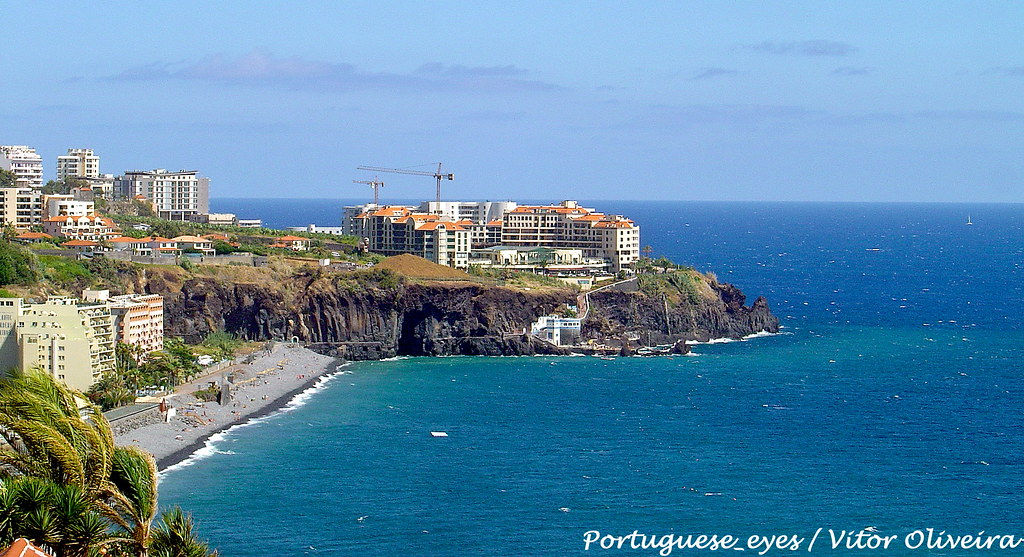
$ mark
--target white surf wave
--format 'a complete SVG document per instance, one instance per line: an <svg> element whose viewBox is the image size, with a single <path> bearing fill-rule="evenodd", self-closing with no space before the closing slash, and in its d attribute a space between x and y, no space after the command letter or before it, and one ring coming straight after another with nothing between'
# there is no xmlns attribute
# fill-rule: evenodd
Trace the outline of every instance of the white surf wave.
<svg viewBox="0 0 1024 557"><path fill-rule="evenodd" d="M346 373L340 370L349 364L346 363L337 367L335 372L321 376L313 385L297 394L282 407L264 416L253 418L241 423L235 424L221 431L214 433L205 441L204 446L198 449L187 458L163 470L159 474L160 478L176 470L190 466L214 454L236 454L232 451L223 451L218 449L218 444L226 439L230 433L243 428L261 423L304 406L313 396L327 387L328 383Z"/></svg>
<svg viewBox="0 0 1024 557"><path fill-rule="evenodd" d="M795 333L787 331L771 332L762 330L742 337L737 339L726 337L717 338L706 341L687 341L687 344L692 346L694 345L715 344L747 341L751 339L783 335L791 335Z"/></svg>

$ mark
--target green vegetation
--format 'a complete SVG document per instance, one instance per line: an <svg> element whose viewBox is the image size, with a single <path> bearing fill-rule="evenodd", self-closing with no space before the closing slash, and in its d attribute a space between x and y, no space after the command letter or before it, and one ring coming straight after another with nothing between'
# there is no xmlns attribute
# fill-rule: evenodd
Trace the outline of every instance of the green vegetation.
<svg viewBox="0 0 1024 557"><path fill-rule="evenodd" d="M678 268L672 271L649 274L642 274L638 276L638 284L641 291L653 297L664 297L671 303L681 303L684 299L693 306L700 302L701 292L708 278L691 268Z"/></svg>
<svg viewBox="0 0 1024 557"><path fill-rule="evenodd" d="M395 289L406 283L406 278L398 273L389 269L379 268L371 268L337 276L338 286L345 289L350 292L357 292L372 288L376 288L388 290Z"/></svg>
<svg viewBox="0 0 1024 557"><path fill-rule="evenodd" d="M38 258L40 274L44 280L58 284L68 284L85 282L89 282L92 278L92 274L88 268L81 262L74 259L59 256L49 255L39 255Z"/></svg>
<svg viewBox="0 0 1024 557"><path fill-rule="evenodd" d="M16 187L16 175L12 172L5 169L0 169L0 188L11 188Z"/></svg>
<svg viewBox="0 0 1024 557"><path fill-rule="evenodd" d="M66 195L70 194L72 189L86 187L89 185L87 181L72 177L66 177L60 180L50 180L41 188L41 192L46 195L51 195L55 194Z"/></svg>
<svg viewBox="0 0 1024 557"><path fill-rule="evenodd" d="M173 237L183 235L198 235L214 233L233 235L244 237L265 237L269 239L289 235L332 242L354 246L359 242L355 236L339 236L322 233L312 233L301 231L293 231L264 228L246 228L234 226L205 224L179 221L171 221L150 216L140 216L121 214L110 214L109 216L125 229L125 233L132 236L141 231L134 231L131 227L136 224L146 224L150 226L150 232L142 232L142 236L152 234L168 237Z"/></svg>
<svg viewBox="0 0 1024 557"><path fill-rule="evenodd" d="M579 289L579 286L570 284L549 276L523 271L508 269L482 267L477 265L471 265L468 271L470 275L490 280L501 285L524 288L556 288Z"/></svg>
<svg viewBox="0 0 1024 557"><path fill-rule="evenodd" d="M39 370L15 371L0 379L0 434L7 444L0 452L4 473L0 485L0 543L9 544L21 536L58 557L80 557L104 554L134 556L209 555L209 548L195 537L191 517L177 509L165 513L154 529L158 506L157 470L153 457L137 448L116 446L109 425L97 406L90 406L81 414L78 407L78 394Z"/></svg>
<svg viewBox="0 0 1024 557"><path fill-rule="evenodd" d="M137 394L152 389L170 390L177 385L195 378L201 369L196 360L196 351L180 339L174 338L166 338L163 350L146 355L134 347L121 343L115 349L115 370L105 375L90 388L87 394L91 401L106 410L134 402Z"/></svg>
<svg viewBox="0 0 1024 557"><path fill-rule="evenodd" d="M224 331L216 331L210 333L200 344L192 347L193 353L198 354L208 355L212 357L216 360L225 360L234 357L236 351L246 343L232 334Z"/></svg>
<svg viewBox="0 0 1024 557"><path fill-rule="evenodd" d="M0 285L21 284L31 284L38 280L39 276L35 268L34 254L27 250L6 240L0 240Z"/></svg>

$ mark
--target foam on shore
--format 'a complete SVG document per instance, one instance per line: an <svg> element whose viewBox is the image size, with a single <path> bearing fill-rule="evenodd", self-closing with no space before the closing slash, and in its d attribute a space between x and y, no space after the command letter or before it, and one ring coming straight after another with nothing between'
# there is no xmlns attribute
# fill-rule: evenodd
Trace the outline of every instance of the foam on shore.
<svg viewBox="0 0 1024 557"><path fill-rule="evenodd" d="M196 449L184 459L169 466L159 472L161 477L170 472L193 465L199 461L215 454L235 454L231 451L219 451L216 445L225 439L233 431L264 422L282 414L298 409L307 404L315 394L325 389L334 378L352 372L342 369L351 364L345 363L336 367L334 372L319 376L312 380L312 384L301 387L297 392L289 393L267 405L261 412L266 412L260 415L253 415L244 421L232 424L226 428L211 434L201 441L202 446ZM288 400L279 406L278 401ZM176 454L166 458L173 460Z"/></svg>

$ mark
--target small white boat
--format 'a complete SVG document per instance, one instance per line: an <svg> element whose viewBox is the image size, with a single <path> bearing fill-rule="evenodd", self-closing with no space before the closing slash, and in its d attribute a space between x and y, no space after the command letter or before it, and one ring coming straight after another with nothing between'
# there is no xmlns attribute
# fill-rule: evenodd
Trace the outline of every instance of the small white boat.
<svg viewBox="0 0 1024 557"><path fill-rule="evenodd" d="M967 220L966 225L973 225L973 223L969 214Z"/></svg>
<svg viewBox="0 0 1024 557"><path fill-rule="evenodd" d="M448 437L448 433L443 431L431 431L430 434L433 437Z"/></svg>

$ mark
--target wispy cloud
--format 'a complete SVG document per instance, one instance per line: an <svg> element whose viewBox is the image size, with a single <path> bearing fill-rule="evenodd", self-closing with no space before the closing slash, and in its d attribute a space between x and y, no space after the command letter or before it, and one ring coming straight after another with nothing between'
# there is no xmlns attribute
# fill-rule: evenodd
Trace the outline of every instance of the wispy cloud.
<svg viewBox="0 0 1024 557"><path fill-rule="evenodd" d="M834 75L847 76L851 76L866 75L875 73L876 69L869 67L843 66L834 69L831 73Z"/></svg>
<svg viewBox="0 0 1024 557"><path fill-rule="evenodd" d="M117 81L129 81L186 80L237 85L332 91L376 90L409 91L548 91L559 89L557 85L533 79L527 79L528 71L512 65L475 67L434 63L425 65L410 73L374 72L361 69L352 64L312 60L296 56L280 57L261 51L254 51L241 56L214 55L192 63L176 63L156 62L127 69L109 79Z"/></svg>
<svg viewBox="0 0 1024 557"><path fill-rule="evenodd" d="M452 77L520 77L528 75L529 71L513 65L481 66L475 67L460 65L447 65L440 63L429 63L422 66L415 72L419 74Z"/></svg>
<svg viewBox="0 0 1024 557"><path fill-rule="evenodd" d="M804 41L777 42L767 41L744 46L748 49L779 55L838 57L848 56L858 51L857 47L843 42L824 40L808 40Z"/></svg>
<svg viewBox="0 0 1024 557"><path fill-rule="evenodd" d="M943 110L919 111L912 114L912 116L923 119L932 120L958 120L975 121L998 122L1017 122L1024 121L1024 114L1017 112L989 110L959 109L952 110Z"/></svg>
<svg viewBox="0 0 1024 557"><path fill-rule="evenodd" d="M701 69L690 77L690 80L703 80L721 77L738 75L744 73L739 70L715 67L707 67Z"/></svg>
<svg viewBox="0 0 1024 557"><path fill-rule="evenodd" d="M992 68L988 73L996 74L1005 76L1016 77L1024 77L1024 66L1010 66L1008 67L1000 67Z"/></svg>

